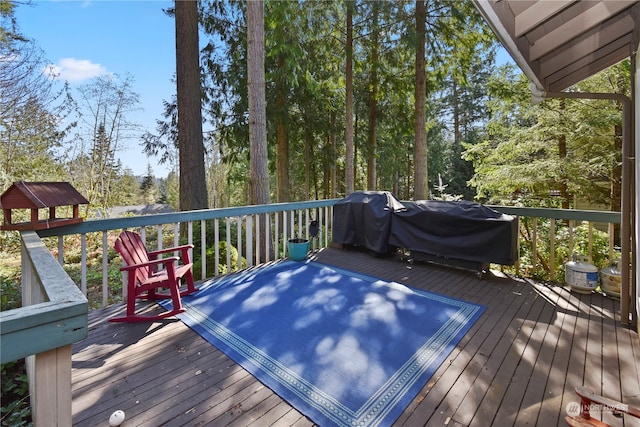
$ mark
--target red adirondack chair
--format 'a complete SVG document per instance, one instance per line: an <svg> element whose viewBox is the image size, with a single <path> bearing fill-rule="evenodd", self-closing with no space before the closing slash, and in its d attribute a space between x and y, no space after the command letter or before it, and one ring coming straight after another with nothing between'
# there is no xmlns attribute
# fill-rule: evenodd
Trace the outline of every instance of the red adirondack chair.
<svg viewBox="0 0 640 427"><path fill-rule="evenodd" d="M611 425L600 420L592 417L590 413L591 407L609 411L620 418L626 415L640 419L640 408L635 407L595 394L589 388L582 386L575 387L576 394L580 397L581 401L578 410L580 414L573 416L565 416L566 424L572 427L612 427Z"/></svg>
<svg viewBox="0 0 640 427"><path fill-rule="evenodd" d="M126 316L109 319L113 322L129 322L152 321L172 316L185 311L181 302L181 297L197 291L192 276L192 264L190 260L189 251L194 245L186 245L148 252L139 234L129 231L122 231L115 243L115 249L121 256L126 265L119 270L128 272ZM172 298L172 309L156 315L138 315L135 311L136 299L154 300ZM181 257L173 256L159 259L159 255L176 251L181 251ZM184 277L186 284L186 290L181 291L181 282ZM168 289L169 293L157 292L162 288Z"/></svg>

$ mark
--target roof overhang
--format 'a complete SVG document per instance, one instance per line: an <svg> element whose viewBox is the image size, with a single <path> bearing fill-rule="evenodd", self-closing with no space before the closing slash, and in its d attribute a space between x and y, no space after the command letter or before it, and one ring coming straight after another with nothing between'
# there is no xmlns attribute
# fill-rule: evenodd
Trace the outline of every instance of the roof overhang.
<svg viewBox="0 0 640 427"><path fill-rule="evenodd" d="M540 92L559 92L631 56L638 46L640 38L640 0L545 0L474 0L476 6L515 61Z"/></svg>

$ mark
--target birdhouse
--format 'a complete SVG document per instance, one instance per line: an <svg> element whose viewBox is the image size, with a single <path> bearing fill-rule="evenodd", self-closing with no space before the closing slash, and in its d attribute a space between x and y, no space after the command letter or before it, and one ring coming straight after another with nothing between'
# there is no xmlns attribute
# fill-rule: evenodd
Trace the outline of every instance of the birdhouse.
<svg viewBox="0 0 640 427"><path fill-rule="evenodd" d="M29 182L19 181L12 184L0 197L0 207L3 211L5 221L0 229L7 230L36 230L45 229L82 222L82 218L79 215L79 205L89 203L69 182ZM12 211L17 209L30 209L30 222L12 223ZM62 206L72 206L72 218L56 218L56 208ZM39 209L48 209L48 215L41 219L39 213Z"/></svg>

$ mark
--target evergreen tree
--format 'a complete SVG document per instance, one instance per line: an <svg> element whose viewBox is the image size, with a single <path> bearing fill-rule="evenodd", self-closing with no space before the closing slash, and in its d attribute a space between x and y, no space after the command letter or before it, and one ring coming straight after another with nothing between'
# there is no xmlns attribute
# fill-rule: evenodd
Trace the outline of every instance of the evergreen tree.
<svg viewBox="0 0 640 427"><path fill-rule="evenodd" d="M619 209L615 188L620 178L618 166L620 162L619 140L621 121L621 107L611 100L549 99L534 106L530 106L530 93L528 81L522 74L515 75L511 67L504 67L489 81L489 91L494 97L491 103L492 117L487 126L488 134L485 140L473 146L467 145L464 158L474 163L475 173L471 183L476 187L480 200L498 204L521 203L528 206L574 207L577 199L608 206L613 210ZM629 87L617 83L629 80L625 70L630 68L627 60L619 65L604 71L577 85L569 90L591 90L596 88L614 93L628 93Z"/></svg>
<svg viewBox="0 0 640 427"><path fill-rule="evenodd" d="M140 184L140 190L142 193L142 195L145 204L152 204L157 202L157 187L155 182L155 178L153 174L153 170L150 164L148 164L147 169L147 173L143 178Z"/></svg>

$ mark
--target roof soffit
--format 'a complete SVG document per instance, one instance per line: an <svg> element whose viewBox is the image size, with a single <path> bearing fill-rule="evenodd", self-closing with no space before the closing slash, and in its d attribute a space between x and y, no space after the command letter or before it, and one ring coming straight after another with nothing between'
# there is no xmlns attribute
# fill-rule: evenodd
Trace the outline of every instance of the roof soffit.
<svg viewBox="0 0 640 427"><path fill-rule="evenodd" d="M543 0L475 0L476 5L518 64L539 89L547 91L560 91L630 56L637 47L640 34L640 0Z"/></svg>

